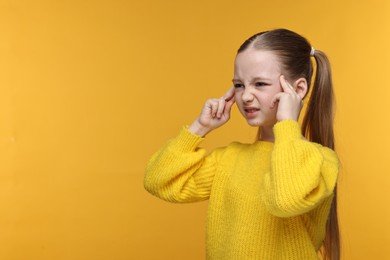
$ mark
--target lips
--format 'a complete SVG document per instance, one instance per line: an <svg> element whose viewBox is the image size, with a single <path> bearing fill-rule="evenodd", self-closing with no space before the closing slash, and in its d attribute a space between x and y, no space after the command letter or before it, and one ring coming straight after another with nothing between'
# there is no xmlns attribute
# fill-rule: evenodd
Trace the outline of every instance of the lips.
<svg viewBox="0 0 390 260"><path fill-rule="evenodd" d="M259 111L260 109L252 107L248 107L244 108L244 111L247 113L253 113Z"/></svg>
<svg viewBox="0 0 390 260"><path fill-rule="evenodd" d="M244 113L246 114L244 114L247 119L256 118L258 114L258 111L260 111L260 109L255 107L244 107Z"/></svg>

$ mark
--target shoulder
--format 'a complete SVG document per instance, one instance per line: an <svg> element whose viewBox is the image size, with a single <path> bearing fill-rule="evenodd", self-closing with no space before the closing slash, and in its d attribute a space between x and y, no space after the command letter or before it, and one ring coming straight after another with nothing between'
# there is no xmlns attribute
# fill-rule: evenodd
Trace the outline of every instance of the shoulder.
<svg viewBox="0 0 390 260"><path fill-rule="evenodd" d="M338 156L336 152L332 149L328 147L322 145L318 143L312 142L310 142L313 146L317 148L325 158L327 158L331 160L338 161Z"/></svg>

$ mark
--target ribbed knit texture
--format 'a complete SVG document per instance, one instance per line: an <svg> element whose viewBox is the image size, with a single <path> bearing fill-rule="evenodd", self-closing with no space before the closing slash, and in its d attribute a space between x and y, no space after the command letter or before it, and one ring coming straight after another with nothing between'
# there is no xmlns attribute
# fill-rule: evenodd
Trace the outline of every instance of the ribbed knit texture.
<svg viewBox="0 0 390 260"><path fill-rule="evenodd" d="M304 260L317 259L317 252L325 236L325 228L339 169L337 155L330 149L303 139L297 121L287 120L277 123L274 127L275 143L261 141L251 144L233 143L226 147L217 149L207 156L205 150L198 147L204 138L193 134L184 127L176 138L171 140L152 156L147 167L144 186L149 192L166 201L183 203L209 199L209 206L207 222L207 259L227 260L234 259L240 260L257 259L295 259Z"/></svg>

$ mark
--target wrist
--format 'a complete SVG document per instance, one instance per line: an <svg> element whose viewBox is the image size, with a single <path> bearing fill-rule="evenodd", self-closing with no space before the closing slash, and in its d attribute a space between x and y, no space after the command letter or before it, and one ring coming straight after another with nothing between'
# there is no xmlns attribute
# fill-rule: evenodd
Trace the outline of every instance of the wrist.
<svg viewBox="0 0 390 260"><path fill-rule="evenodd" d="M277 119L277 122L287 121L288 120L297 121L298 123L298 119L293 117L287 117L289 116L285 117L284 117Z"/></svg>
<svg viewBox="0 0 390 260"><path fill-rule="evenodd" d="M273 130L275 138L279 143L298 139L302 139L301 129L299 123L295 120L288 119L279 122L274 125Z"/></svg>
<svg viewBox="0 0 390 260"><path fill-rule="evenodd" d="M195 120L188 128L188 130L194 134L198 135L202 137L203 137L212 130L208 128L203 126L204 125L200 124L198 120Z"/></svg>

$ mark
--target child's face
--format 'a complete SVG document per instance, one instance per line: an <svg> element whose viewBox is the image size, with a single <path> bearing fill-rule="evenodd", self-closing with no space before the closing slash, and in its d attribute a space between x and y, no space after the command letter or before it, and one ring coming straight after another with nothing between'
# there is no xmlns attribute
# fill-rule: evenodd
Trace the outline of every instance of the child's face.
<svg viewBox="0 0 390 260"><path fill-rule="evenodd" d="M282 72L276 55L269 51L264 51L250 48L237 55L235 62L233 83L235 87L235 100L240 111L247 121L249 125L254 126L272 127L276 122L277 105L271 108L273 99L276 94L282 91L282 88L280 82L280 76Z"/></svg>

